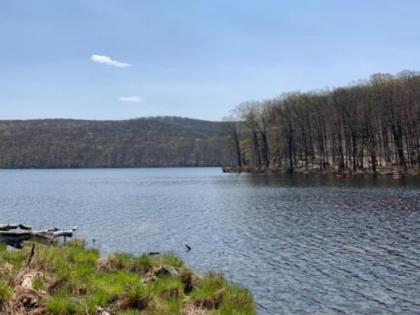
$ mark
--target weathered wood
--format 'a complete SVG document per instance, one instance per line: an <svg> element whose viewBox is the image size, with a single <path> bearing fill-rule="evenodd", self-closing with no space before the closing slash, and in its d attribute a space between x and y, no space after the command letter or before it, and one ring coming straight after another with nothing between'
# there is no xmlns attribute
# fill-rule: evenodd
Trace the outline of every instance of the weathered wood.
<svg viewBox="0 0 420 315"><path fill-rule="evenodd" d="M17 229L18 227L18 225L14 224L10 224L4 225L6 224L0 224L0 231L8 231L13 229Z"/></svg>
<svg viewBox="0 0 420 315"><path fill-rule="evenodd" d="M43 230L33 230L30 226L22 224L0 224L0 242L5 243L10 246L21 249L23 242L31 240L37 240L43 242L50 243L55 239L61 237L67 238L68 237L72 237L75 230L77 230L77 227L68 230L64 230L56 228L49 229Z"/></svg>
<svg viewBox="0 0 420 315"><path fill-rule="evenodd" d="M6 231L13 230L19 228L23 230L31 230L32 228L33 227L23 224L0 224L0 231Z"/></svg>
<svg viewBox="0 0 420 315"><path fill-rule="evenodd" d="M18 225L20 229L25 230L32 230L32 227L28 225L22 224L20 224Z"/></svg>

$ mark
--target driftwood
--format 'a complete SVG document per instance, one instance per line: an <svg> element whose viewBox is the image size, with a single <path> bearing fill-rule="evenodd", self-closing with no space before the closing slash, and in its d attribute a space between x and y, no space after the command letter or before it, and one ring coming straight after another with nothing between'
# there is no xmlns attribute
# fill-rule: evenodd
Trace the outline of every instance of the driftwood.
<svg viewBox="0 0 420 315"><path fill-rule="evenodd" d="M32 228L32 227L27 225L21 224L11 224L3 225L5 224L0 224L0 231L6 231L13 230L19 228L22 230L31 230Z"/></svg>
<svg viewBox="0 0 420 315"><path fill-rule="evenodd" d="M60 237L64 237L64 241L67 237L71 238L73 234L77 227L67 230L55 228L43 230L32 230L32 227L22 224L13 224L1 225L0 223L0 243L4 243L10 246L17 248L22 248L23 242L30 240L35 240L46 243L51 243L55 239Z"/></svg>

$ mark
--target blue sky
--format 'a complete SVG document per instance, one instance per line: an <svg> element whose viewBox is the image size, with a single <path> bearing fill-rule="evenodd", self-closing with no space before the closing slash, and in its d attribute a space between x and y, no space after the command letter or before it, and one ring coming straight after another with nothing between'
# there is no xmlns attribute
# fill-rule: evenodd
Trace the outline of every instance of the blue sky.
<svg viewBox="0 0 420 315"><path fill-rule="evenodd" d="M0 119L56 118L121 119L159 115L172 115L217 120L228 114L230 110L243 101L267 99L288 91L307 90L345 85L354 80L368 78L372 73L383 72L396 73L405 69L420 70L420 1L414 0L259 0L175 0L124 1L74 0L63 1L51 0L1 0L0 5Z"/></svg>

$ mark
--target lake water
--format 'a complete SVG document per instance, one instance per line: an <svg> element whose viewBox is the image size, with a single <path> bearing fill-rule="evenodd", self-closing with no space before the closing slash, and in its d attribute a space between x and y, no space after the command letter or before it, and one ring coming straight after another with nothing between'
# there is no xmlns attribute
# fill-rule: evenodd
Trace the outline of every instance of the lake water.
<svg viewBox="0 0 420 315"><path fill-rule="evenodd" d="M65 227L80 226L76 235L90 241L96 238L96 244L103 252L122 251L137 253L144 251L172 251L179 255L198 272L217 271L251 289L257 302L259 314L362 313L366 314L383 313L411 314L420 313L420 182L416 180L394 181L390 178L337 180L323 176L276 176L241 174L223 174L219 168L176 168L170 169L105 169L83 170L0 170L0 223L23 222L38 227ZM190 244L192 252L185 253L184 244Z"/></svg>

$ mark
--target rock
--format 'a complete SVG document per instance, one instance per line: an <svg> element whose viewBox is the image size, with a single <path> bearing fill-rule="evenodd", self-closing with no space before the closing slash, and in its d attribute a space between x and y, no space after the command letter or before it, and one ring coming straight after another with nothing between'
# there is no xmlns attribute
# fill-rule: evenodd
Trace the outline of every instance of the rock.
<svg viewBox="0 0 420 315"><path fill-rule="evenodd" d="M206 315L210 312L208 310L201 308L197 306L192 303L185 303L182 310L182 315Z"/></svg>
<svg viewBox="0 0 420 315"><path fill-rule="evenodd" d="M156 267L153 267L150 271L145 274L143 280L142 278L142 283L146 283L155 281L160 277L179 276L179 272L176 268L169 266L160 266Z"/></svg>
<svg viewBox="0 0 420 315"><path fill-rule="evenodd" d="M110 315L112 314L101 307L97 307L96 315Z"/></svg>

